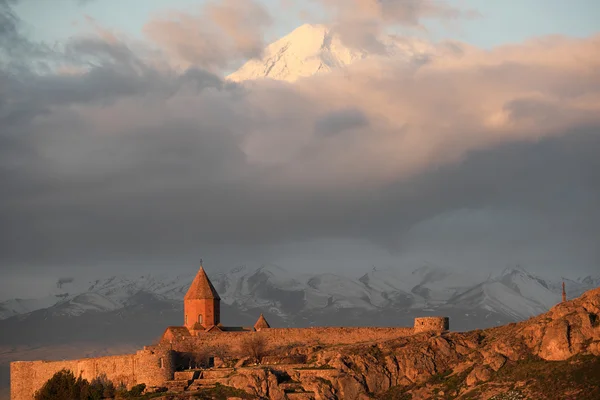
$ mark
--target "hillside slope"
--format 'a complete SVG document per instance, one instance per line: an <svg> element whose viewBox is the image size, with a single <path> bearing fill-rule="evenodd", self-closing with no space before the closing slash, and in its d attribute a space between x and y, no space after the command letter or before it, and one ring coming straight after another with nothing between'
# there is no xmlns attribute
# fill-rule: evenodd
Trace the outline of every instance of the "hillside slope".
<svg viewBox="0 0 600 400"><path fill-rule="evenodd" d="M230 391L249 399L303 399L326 400L349 399L392 399L401 400L434 399L494 399L596 400L600 398L600 288L587 292L580 298L557 305L546 313L522 322L489 329L466 332L422 333L383 342L367 342L350 345L289 346L269 349L280 359L289 356L306 356L305 365L288 365L266 362L262 365L226 369L227 374L217 375L218 369L214 369L211 375L220 377L210 380L220 384L220 393ZM164 399L214 398L215 390L209 389L191 394L170 395Z"/></svg>

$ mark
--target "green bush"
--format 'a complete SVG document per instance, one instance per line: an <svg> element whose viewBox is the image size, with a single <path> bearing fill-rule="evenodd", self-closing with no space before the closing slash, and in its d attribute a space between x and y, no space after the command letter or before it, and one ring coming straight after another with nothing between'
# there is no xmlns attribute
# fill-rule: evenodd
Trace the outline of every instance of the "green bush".
<svg viewBox="0 0 600 400"><path fill-rule="evenodd" d="M134 386L132 388L129 392L128 395L128 397L137 397L141 396L144 391L146 387L146 385L142 383Z"/></svg>
<svg viewBox="0 0 600 400"><path fill-rule="evenodd" d="M89 393L87 397L90 400L111 399L115 397L116 392L114 384L104 375L100 375L91 381L89 388Z"/></svg>
<svg viewBox="0 0 600 400"><path fill-rule="evenodd" d="M90 386L88 381L79 377L80 378L75 378L74 374L70 371L64 369L54 374L55 375L46 382L42 388L35 393L35 400L67 400L94 399L90 397Z"/></svg>
<svg viewBox="0 0 600 400"><path fill-rule="evenodd" d="M63 369L53 375L35 395L35 400L93 400L110 399L115 397L116 391L113 383L104 375L99 376L90 382L80 377L76 378L71 371Z"/></svg>

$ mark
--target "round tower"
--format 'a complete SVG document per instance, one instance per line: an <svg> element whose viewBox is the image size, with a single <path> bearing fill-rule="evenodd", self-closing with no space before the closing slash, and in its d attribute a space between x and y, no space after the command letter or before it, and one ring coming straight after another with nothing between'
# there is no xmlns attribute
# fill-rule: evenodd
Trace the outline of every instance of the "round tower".
<svg viewBox="0 0 600 400"><path fill-rule="evenodd" d="M143 383L148 387L164 387L166 381L173 380L174 376L176 362L175 361L175 353L173 350L163 349L159 347L155 348L144 347L144 349L136 352L135 363L135 370L136 380L138 384Z"/></svg>
<svg viewBox="0 0 600 400"><path fill-rule="evenodd" d="M435 317L423 317L415 318L414 323L414 329L415 333L425 332L430 331L440 332L444 332L449 330L449 318L447 317L433 316Z"/></svg>

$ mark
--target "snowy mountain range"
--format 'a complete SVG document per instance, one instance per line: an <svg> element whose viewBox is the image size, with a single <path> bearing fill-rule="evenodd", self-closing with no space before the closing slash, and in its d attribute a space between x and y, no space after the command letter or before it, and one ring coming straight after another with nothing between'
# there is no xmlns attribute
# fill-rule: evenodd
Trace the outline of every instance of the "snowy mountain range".
<svg viewBox="0 0 600 400"><path fill-rule="evenodd" d="M284 37L271 44L264 50L262 59L252 59L235 72L229 75L227 79L237 82L266 78L285 81L294 82L301 78L330 72L335 69L343 68L358 61L372 57L396 57L405 61L418 60L433 52L433 45L418 39L387 35L379 39L382 49L376 53L363 49L352 48L344 44L340 36L332 29L324 25L305 24L299 27Z"/></svg>
<svg viewBox="0 0 600 400"><path fill-rule="evenodd" d="M260 310L276 317L286 325L299 325L298 316L302 315L310 321L311 314L334 314L344 310L367 313L392 312L415 314L444 313L460 310L470 313L477 312L516 321L544 312L560 301L561 284L535 276L522 268L509 268L494 276L482 277L476 274L456 272L430 266L421 267L411 271L389 268L372 270L357 278L330 273L300 276L273 265L266 265L258 268L238 267L223 273L214 274L211 278L224 303L240 312ZM146 275L135 278L122 276L88 282L79 282L75 279L61 280L43 296L33 299L13 299L0 303L0 316L2 320L43 310L46 318L54 316L77 317L90 313L98 314L116 311L141 303L137 299L145 297L179 306L196 272L183 275ZM569 296L576 296L593 287L600 286L600 276L566 280ZM483 326L495 323L482 321Z"/></svg>

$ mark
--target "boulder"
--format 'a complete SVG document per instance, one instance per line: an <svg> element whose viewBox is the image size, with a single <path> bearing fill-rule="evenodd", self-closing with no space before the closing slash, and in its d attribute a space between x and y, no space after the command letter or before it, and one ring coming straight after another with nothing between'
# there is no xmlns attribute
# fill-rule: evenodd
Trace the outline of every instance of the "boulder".
<svg viewBox="0 0 600 400"><path fill-rule="evenodd" d="M483 366L476 366L469 374L466 379L466 384L469 386L473 386L478 383L483 382L487 382L491 378L492 372L490 368L482 365Z"/></svg>
<svg viewBox="0 0 600 400"><path fill-rule="evenodd" d="M497 353L491 352L486 352L482 355L484 356L483 363L483 364L488 366L494 371L498 371L506 362L507 361L505 357Z"/></svg>

